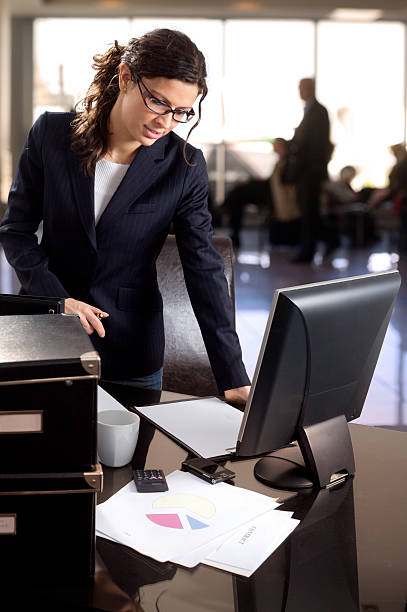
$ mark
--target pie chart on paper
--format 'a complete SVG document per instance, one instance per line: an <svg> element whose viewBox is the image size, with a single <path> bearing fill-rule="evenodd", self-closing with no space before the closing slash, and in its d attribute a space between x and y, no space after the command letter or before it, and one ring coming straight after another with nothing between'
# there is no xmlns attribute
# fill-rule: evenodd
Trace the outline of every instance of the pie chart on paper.
<svg viewBox="0 0 407 612"><path fill-rule="evenodd" d="M186 494L171 494L160 497L152 503L153 513L146 514L146 517L152 522L162 527L174 529L189 529L194 530L206 528L210 526L210 519L215 515L216 511L215 505L209 500L198 496Z"/></svg>

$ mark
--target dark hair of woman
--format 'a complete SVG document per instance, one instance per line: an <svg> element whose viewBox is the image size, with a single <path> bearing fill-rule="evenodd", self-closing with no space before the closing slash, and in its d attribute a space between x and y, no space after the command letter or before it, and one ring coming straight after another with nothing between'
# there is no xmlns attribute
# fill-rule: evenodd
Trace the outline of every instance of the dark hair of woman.
<svg viewBox="0 0 407 612"><path fill-rule="evenodd" d="M82 109L77 111L72 123L71 150L81 158L81 168L86 175L92 175L97 161L106 154L109 131L109 116L119 94L119 66L124 63L129 66L133 81L136 77L147 78L163 77L197 85L201 95L198 108L198 119L190 129L184 144L183 153L185 161L189 163L186 157L186 144L193 129L199 124L201 117L201 104L207 93L205 60L203 55L189 37L178 31L166 29L157 29L137 39L132 37L127 46L121 46L117 42L103 54L95 55L93 67L97 72L84 98L80 104Z"/></svg>

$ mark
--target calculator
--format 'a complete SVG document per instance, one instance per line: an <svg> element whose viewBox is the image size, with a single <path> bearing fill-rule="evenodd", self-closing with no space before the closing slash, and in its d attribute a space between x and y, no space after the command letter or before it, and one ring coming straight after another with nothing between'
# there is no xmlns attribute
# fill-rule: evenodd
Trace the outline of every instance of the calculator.
<svg viewBox="0 0 407 612"><path fill-rule="evenodd" d="M168 491L168 486L163 471L160 469L138 470L134 469L133 472L134 481L138 492L146 493L151 492L161 492Z"/></svg>

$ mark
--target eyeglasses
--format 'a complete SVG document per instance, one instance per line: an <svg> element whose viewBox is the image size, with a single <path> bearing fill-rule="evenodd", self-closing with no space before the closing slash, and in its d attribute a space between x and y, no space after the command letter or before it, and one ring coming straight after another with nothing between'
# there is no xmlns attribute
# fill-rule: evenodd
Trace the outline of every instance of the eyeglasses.
<svg viewBox="0 0 407 612"><path fill-rule="evenodd" d="M187 110L180 108L173 109L170 105L154 96L148 89L140 77L136 75L136 80L144 103L147 108L153 112L160 115L165 115L171 113L174 120L180 123L186 123L192 119L195 115L194 109ZM142 84L145 91L141 89L140 83Z"/></svg>

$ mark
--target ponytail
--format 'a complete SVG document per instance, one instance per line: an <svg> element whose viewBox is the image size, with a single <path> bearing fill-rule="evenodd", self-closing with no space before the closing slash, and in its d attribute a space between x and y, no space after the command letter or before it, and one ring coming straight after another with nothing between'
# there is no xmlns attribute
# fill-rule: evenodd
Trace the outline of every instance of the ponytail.
<svg viewBox="0 0 407 612"><path fill-rule="evenodd" d="M76 115L72 122L71 150L81 158L81 166L84 174L89 175L93 174L96 162L106 153L107 144L109 115L118 96L119 92L118 73L124 48L116 40L114 45L103 54L95 55L92 66L97 72L92 83L88 89L84 99L76 105Z"/></svg>

